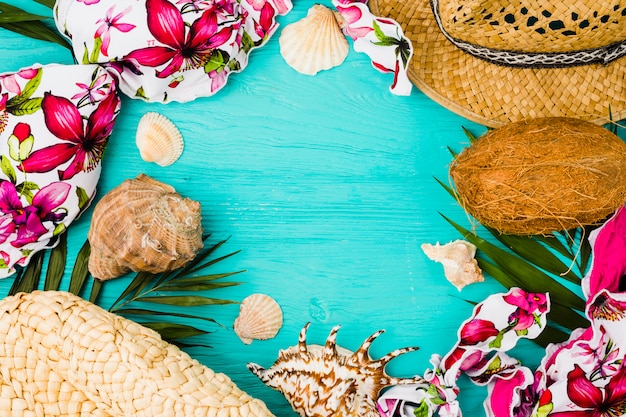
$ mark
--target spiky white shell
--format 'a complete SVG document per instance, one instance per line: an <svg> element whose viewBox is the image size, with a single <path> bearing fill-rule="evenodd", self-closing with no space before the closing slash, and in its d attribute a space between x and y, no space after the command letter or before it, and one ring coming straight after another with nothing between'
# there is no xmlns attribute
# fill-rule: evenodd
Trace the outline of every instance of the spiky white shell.
<svg viewBox="0 0 626 417"><path fill-rule="evenodd" d="M288 25L283 29L279 38L280 52L285 61L298 72L309 75L314 75L321 70L326 70L339 65L344 61L349 51L349 45L332 10L322 5L316 4L310 8L305 18Z"/></svg>
<svg viewBox="0 0 626 417"><path fill-rule="evenodd" d="M443 266L446 279L451 283L460 291L464 286L476 282L484 282L484 277L475 258L476 246L464 240L456 240L443 245L438 242L434 245L430 244L422 244L421 247L424 253L433 261L440 262Z"/></svg>
<svg viewBox="0 0 626 417"><path fill-rule="evenodd" d="M257 364L250 363L246 366L268 386L281 392L297 413L302 417L379 417L376 402L380 391L387 386L400 384L425 383L423 379L417 376L413 378L397 378L387 375L384 370L387 363L397 356L418 349L414 347L398 349L377 360L372 359L369 353L370 344L384 331L379 331L367 338L358 350L354 352L336 345L336 337L340 326L335 326L331 331L325 345L306 345L307 323L300 333L298 344L280 352L277 360L270 368L266 369Z"/></svg>
<svg viewBox="0 0 626 417"><path fill-rule="evenodd" d="M247 297L241 302L239 315L236 319L233 326L235 332L238 336L245 344L249 344L254 340L265 340L275 337L282 326L283 320L283 315L279 304L269 295L256 293Z"/></svg>
<svg viewBox="0 0 626 417"><path fill-rule="evenodd" d="M140 152L142 159L148 162L153 162L161 166L167 166L172 164L181 156L184 146L183 138L180 132L173 122L163 115L155 112L148 112L142 116L138 124L136 134L136 144Z"/></svg>

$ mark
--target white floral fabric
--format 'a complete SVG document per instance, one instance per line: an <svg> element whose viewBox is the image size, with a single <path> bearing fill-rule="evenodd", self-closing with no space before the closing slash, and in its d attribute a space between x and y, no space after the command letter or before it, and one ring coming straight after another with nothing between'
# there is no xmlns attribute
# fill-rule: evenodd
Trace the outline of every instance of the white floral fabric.
<svg viewBox="0 0 626 417"><path fill-rule="evenodd" d="M130 97L159 102L187 102L199 97L211 96L225 86L229 74L242 71L247 65L249 53L266 42L277 29L276 16L288 13L292 7L291 0L147 0L143 1L113 0L57 0L54 15L58 29L71 40L74 54L78 62L85 64L97 63L105 66L118 77L120 90Z"/></svg>
<svg viewBox="0 0 626 417"><path fill-rule="evenodd" d="M49 65L24 68L18 72L0 74L0 279L14 274L16 265L25 266L36 252L56 246L59 236L86 208L94 196L101 171L101 161L120 107L120 102L114 77L99 65Z"/></svg>

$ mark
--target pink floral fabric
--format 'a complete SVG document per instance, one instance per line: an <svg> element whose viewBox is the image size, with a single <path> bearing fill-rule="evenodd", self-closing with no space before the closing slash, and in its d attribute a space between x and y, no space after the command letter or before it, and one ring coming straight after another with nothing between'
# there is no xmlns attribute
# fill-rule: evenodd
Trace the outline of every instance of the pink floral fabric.
<svg viewBox="0 0 626 417"><path fill-rule="evenodd" d="M593 251L592 266L582 282L583 292L587 298L586 315L590 322L590 327L575 330L565 343L549 345L539 367L534 372L506 354L520 337L536 337L545 325L545 315L549 309L548 294L530 294L516 288L504 295L493 295L477 306L472 317L464 323L459 331L459 341L443 358L437 355L432 358L433 369L424 373L429 385L396 386L384 393L377 402L382 417L407 417L440 415L447 417L463 415L457 397L459 390L456 382L461 373L468 375L474 382L488 387L488 395L484 404L487 417L613 417L626 415L626 331L626 294L623 289L622 279L626 270L626 208L620 208L603 226L593 231L589 238Z"/></svg>
<svg viewBox="0 0 626 417"><path fill-rule="evenodd" d="M121 91L130 97L159 102L185 102L200 97L213 95L225 85L229 75L242 70L247 66L249 52L264 44L277 29L276 16L285 14L293 8L290 0L149 0L130 2L126 0L58 0L55 7L55 21L59 30L71 39L76 59L83 64L98 63L106 66L118 76Z"/></svg>
<svg viewBox="0 0 626 417"><path fill-rule="evenodd" d="M365 53L371 58L373 67L384 73L393 73L393 82L389 90L394 94L408 96L413 88L407 76L408 64L413 54L413 48L409 39L405 37L399 24L391 19L378 17L372 14L366 4L366 0L333 0L333 4L345 21L343 29L344 34L352 39L355 51Z"/></svg>
<svg viewBox="0 0 626 417"><path fill-rule="evenodd" d="M120 107L114 78L99 65L66 66L51 65L33 67L0 76L0 279L14 273L16 265L25 266L35 252L56 246L59 236L85 209L94 196L101 169L101 160ZM73 82L58 82L67 78Z"/></svg>

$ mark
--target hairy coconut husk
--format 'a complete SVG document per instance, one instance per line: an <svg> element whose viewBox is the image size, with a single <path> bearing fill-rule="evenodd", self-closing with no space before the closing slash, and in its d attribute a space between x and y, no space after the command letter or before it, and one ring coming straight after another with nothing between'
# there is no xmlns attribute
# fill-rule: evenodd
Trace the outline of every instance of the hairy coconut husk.
<svg viewBox="0 0 626 417"><path fill-rule="evenodd" d="M464 209L481 223L502 233L522 235L544 234L586 225L598 224L626 202L626 143L607 129L581 120L570 118L538 118L509 124L488 132L457 156L450 166L450 175L455 185L459 200Z"/></svg>

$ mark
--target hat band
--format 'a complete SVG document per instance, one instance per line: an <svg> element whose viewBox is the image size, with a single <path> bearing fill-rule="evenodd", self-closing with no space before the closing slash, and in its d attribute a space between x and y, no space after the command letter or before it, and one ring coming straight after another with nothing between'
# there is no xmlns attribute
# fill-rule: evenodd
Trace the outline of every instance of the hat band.
<svg viewBox="0 0 626 417"><path fill-rule="evenodd" d="M441 31L450 42L460 49L478 58L500 65L523 68L567 67L594 64L607 64L621 57L626 55L626 40L599 48L569 52L524 52L492 49L482 46L473 44L454 38L444 28L439 12L439 0L431 0L431 5L435 19Z"/></svg>

